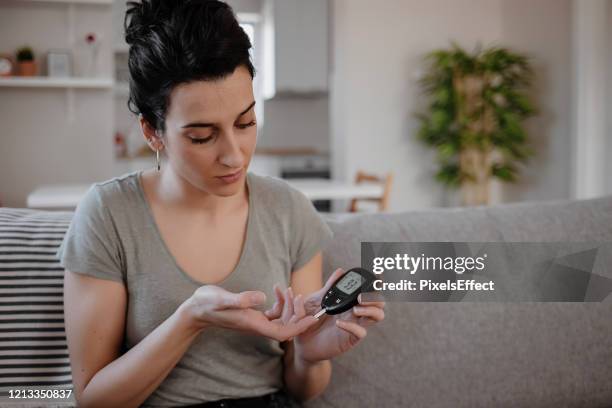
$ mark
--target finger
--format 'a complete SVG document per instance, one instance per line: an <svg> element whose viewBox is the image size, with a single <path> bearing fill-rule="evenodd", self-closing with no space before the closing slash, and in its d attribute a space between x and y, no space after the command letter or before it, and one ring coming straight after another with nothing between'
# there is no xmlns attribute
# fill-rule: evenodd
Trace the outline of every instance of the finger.
<svg viewBox="0 0 612 408"><path fill-rule="evenodd" d="M271 309L265 311L264 314L270 319L275 319L280 318L283 309L284 301L284 296L277 282L273 287L275 294L276 298L276 302L274 304Z"/></svg>
<svg viewBox="0 0 612 408"><path fill-rule="evenodd" d="M356 323L338 319L336 322L336 326L354 336L354 342L358 341L366 337L368 331L363 327Z"/></svg>
<svg viewBox="0 0 612 408"><path fill-rule="evenodd" d="M284 303L284 296L279 284L277 282L274 286L274 289L277 300L281 302L282 303Z"/></svg>
<svg viewBox="0 0 612 408"><path fill-rule="evenodd" d="M385 302L372 302L360 301L359 304L363 306L372 306L384 309L386 305Z"/></svg>
<svg viewBox="0 0 612 408"><path fill-rule="evenodd" d="M285 291L285 302L283 310L281 316L281 320L286 323L290 319L294 312L293 307L293 294L290 286Z"/></svg>
<svg viewBox="0 0 612 408"><path fill-rule="evenodd" d="M368 317L360 317L357 323L363 327L369 327L377 323L378 322Z"/></svg>
<svg viewBox="0 0 612 408"><path fill-rule="evenodd" d="M369 301L363 300L363 293L360 293L358 297L357 295L357 301L358 299L360 305L369 306L376 306L382 308L380 309L384 309L386 303L383 301Z"/></svg>
<svg viewBox="0 0 612 408"><path fill-rule="evenodd" d="M298 335L319 321L312 316L305 316L304 318L297 322L290 324L275 324L271 322L258 326L258 331L265 336L281 341L286 341Z"/></svg>
<svg viewBox="0 0 612 408"><path fill-rule="evenodd" d="M273 307L265 311L264 310L264 315L269 319L276 319L280 318L281 313L282 309L279 307L277 303L275 303Z"/></svg>
<svg viewBox="0 0 612 408"><path fill-rule="evenodd" d="M296 297L296 298L294 302L294 314L300 318L301 318L306 315L306 312L304 304L304 298L302 294L301 294Z"/></svg>
<svg viewBox="0 0 612 408"><path fill-rule="evenodd" d="M333 272L327 280L324 286L322 287L324 288L323 292L327 292L340 277L344 274L344 270L342 268L338 268Z"/></svg>
<svg viewBox="0 0 612 408"><path fill-rule="evenodd" d="M258 291L245 291L238 293L234 293L226 291L218 295L220 296L219 303L220 308L241 308L241 309L254 307L265 302L266 296L264 292Z"/></svg>
<svg viewBox="0 0 612 408"><path fill-rule="evenodd" d="M355 306L352 310L354 315L356 316L369 318L377 322L384 320L384 312L381 308L373 306Z"/></svg>
<svg viewBox="0 0 612 408"><path fill-rule="evenodd" d="M306 316L294 323L288 325L282 326L282 330L284 330L285 339L290 339L296 336L305 331L314 324L315 324L319 321L312 316Z"/></svg>
<svg viewBox="0 0 612 408"><path fill-rule="evenodd" d="M303 296L304 295L300 294L294 298L294 313L289 322L292 323L298 321L306 315L305 309L303 301Z"/></svg>

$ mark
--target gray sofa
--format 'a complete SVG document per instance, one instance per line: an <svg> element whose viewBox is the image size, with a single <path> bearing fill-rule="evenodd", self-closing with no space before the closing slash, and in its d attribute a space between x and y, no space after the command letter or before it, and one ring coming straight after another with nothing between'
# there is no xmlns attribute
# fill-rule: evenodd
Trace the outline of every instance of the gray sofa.
<svg viewBox="0 0 612 408"><path fill-rule="evenodd" d="M308 408L351 406L373 407L612 407L612 298L600 303L538 303L524 304L502 303L387 303L385 321L371 328L368 335L357 348L334 360L332 382L322 396L304 405ZM519 204L467 209L439 209L392 214L324 215L335 234L335 240L325 249L324 269L327 274L337 268L360 265L360 241L612 241L612 197L590 200ZM37 225L55 226L59 232L46 238L59 245L63 229L69 222L71 213L0 208L0 278L19 275L27 279L46 273L51 281L61 283L61 271L54 260L19 269L9 260L11 236L26 240L28 233L15 233L11 224L30 225L34 235ZM23 325L53 326L59 330L29 335L22 345L39 345L39 353L65 355L66 350L46 349L51 344L65 344L62 323L38 323L34 321ZM55 368L23 370L18 378L20 382L69 381L65 366ZM7 368L7 354L29 352L0 349L0 391L6 389L6 384L14 380L15 369ZM0 318L0 340L16 333L3 330L11 326L8 315ZM0 279L1 293L10 293L13 281ZM61 301L61 288L46 288L40 290L55 290L55 302ZM28 404L22 401L15 406L63 406L58 404ZM51 245L37 250L42 254L55 252ZM30 239L29 243L34 249L39 241ZM55 309L52 316L55 321L61 310ZM36 336L48 338L37 342Z"/></svg>

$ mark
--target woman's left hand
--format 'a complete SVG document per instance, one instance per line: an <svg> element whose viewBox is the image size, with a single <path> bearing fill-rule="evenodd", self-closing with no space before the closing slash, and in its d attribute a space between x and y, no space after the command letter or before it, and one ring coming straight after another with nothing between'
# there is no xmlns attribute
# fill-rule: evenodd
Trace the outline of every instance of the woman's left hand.
<svg viewBox="0 0 612 408"><path fill-rule="evenodd" d="M313 324L310 328L293 338L295 356L303 361L313 363L318 361L330 359L344 353L352 348L367 335L367 327L383 320L385 302L364 302L359 295L359 304L347 311L337 315L329 315L325 314L320 318L318 323ZM276 284L274 289L278 300L271 309L265 312L266 316L271 319L278 318L284 310L287 316L294 315L299 318L307 314L312 315L319 311L322 298L344 271L339 267L329 278L321 289L307 296L303 301L301 295L294 297L290 287L283 293Z"/></svg>

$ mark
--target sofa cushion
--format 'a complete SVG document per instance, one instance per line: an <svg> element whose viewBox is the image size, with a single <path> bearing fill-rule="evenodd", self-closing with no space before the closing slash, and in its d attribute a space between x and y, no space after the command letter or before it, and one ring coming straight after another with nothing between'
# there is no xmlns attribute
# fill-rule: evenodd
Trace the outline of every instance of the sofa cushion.
<svg viewBox="0 0 612 408"><path fill-rule="evenodd" d="M49 212L24 209L0 208L0 396L0 406L22 407L41 406L74 406L69 400L66 404L37 401L14 400L10 406L4 398L9 389L20 387L31 389L38 388L72 389L71 374L64 328L62 291L64 271L54 256L70 223L72 212Z"/></svg>
<svg viewBox="0 0 612 408"><path fill-rule="evenodd" d="M354 349L334 360L331 384L320 397L307 404L308 408L327 408L351 405L386 407L589 407L612 406L612 295L601 303L440 303L387 302L385 320L369 329L367 337ZM334 239L324 252L324 277L338 267L349 268L360 264L360 242L367 241L423 242L428 241L522 241L526 242L541 241L612 241L612 197L591 200L509 204L494 207L435 209L392 214L328 215L327 220L334 233ZM612 267L608 267L607 277L612 279Z"/></svg>

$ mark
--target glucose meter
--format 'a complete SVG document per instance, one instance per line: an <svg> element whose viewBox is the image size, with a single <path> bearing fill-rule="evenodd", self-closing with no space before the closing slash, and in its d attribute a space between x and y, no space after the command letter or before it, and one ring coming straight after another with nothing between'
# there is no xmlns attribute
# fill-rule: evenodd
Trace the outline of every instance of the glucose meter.
<svg viewBox="0 0 612 408"><path fill-rule="evenodd" d="M339 314L350 309L354 306L358 304L358 295L370 287L372 283L375 279L375 275L371 272L365 269L359 267L355 267L345 272L332 286L326 293L321 302L321 310L313 316L317 319L326 313L332 315Z"/></svg>

